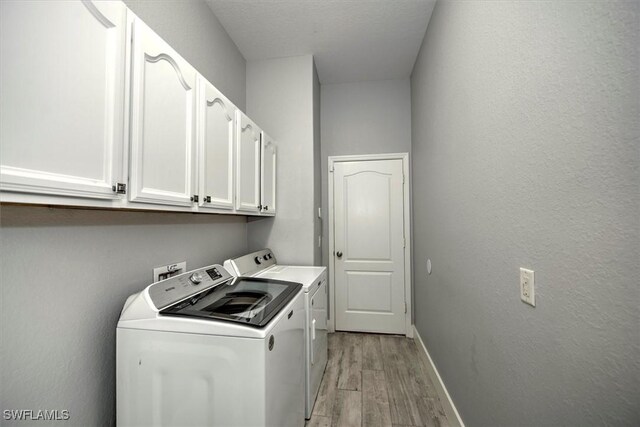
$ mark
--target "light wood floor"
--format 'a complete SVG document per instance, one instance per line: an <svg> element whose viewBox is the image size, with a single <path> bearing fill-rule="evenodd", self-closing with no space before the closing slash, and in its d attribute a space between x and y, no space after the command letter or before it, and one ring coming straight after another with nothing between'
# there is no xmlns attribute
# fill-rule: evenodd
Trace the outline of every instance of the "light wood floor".
<svg viewBox="0 0 640 427"><path fill-rule="evenodd" d="M414 340L399 336L339 332L329 335L329 351L328 362L311 418L307 423L307 427L342 426L374 427L379 426L446 426L450 425L443 408L443 402L436 390Z"/></svg>

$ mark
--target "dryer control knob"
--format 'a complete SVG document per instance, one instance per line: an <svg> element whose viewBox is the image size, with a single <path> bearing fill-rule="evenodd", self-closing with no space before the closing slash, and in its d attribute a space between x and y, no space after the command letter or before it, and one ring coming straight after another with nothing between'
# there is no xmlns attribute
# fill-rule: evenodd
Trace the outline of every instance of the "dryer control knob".
<svg viewBox="0 0 640 427"><path fill-rule="evenodd" d="M260 256L256 256L254 259L257 264L261 264L262 262L262 258Z"/></svg>
<svg viewBox="0 0 640 427"><path fill-rule="evenodd" d="M197 285L201 283L203 279L203 278L202 274L198 272L194 272L189 278L190 282L194 285Z"/></svg>

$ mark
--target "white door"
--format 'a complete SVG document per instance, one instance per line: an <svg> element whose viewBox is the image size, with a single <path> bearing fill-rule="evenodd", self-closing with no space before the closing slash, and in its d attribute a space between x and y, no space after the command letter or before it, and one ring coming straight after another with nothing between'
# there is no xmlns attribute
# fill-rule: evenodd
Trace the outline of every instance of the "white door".
<svg viewBox="0 0 640 427"><path fill-rule="evenodd" d="M123 182L123 166L124 70L126 43L126 8L122 2L58 1L4 1L0 2L0 186L1 190L98 198L117 198L112 186Z"/></svg>
<svg viewBox="0 0 640 427"><path fill-rule="evenodd" d="M193 157L194 152L195 102L196 71L163 40L140 20L136 19L133 25L131 142L130 176L131 190L130 201L187 206L193 205L191 199L194 194Z"/></svg>
<svg viewBox="0 0 640 427"><path fill-rule="evenodd" d="M404 213L403 178L403 161L399 160L388 160L337 162L334 167L334 218L335 278L336 330L405 334Z"/></svg>
<svg viewBox="0 0 640 427"><path fill-rule="evenodd" d="M261 154L261 211L263 215L275 215L276 211L276 144L265 132L262 133Z"/></svg>
<svg viewBox="0 0 640 427"><path fill-rule="evenodd" d="M240 211L253 212L260 212L260 205L260 139L261 131L245 114L238 110L237 112L236 151L237 155L236 196L236 209Z"/></svg>
<svg viewBox="0 0 640 427"><path fill-rule="evenodd" d="M198 120L197 124L198 134L199 202L201 207L233 209L233 199L234 184L233 170L234 122L236 107L219 91L215 87L202 77L198 75Z"/></svg>

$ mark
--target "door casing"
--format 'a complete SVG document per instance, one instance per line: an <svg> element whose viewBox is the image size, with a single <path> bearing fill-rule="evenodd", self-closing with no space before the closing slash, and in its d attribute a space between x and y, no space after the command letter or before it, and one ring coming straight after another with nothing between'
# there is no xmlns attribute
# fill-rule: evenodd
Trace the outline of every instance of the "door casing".
<svg viewBox="0 0 640 427"><path fill-rule="evenodd" d="M334 230L335 226L334 203L334 165L339 162L369 161L380 160L402 160L404 180L403 209L404 235L406 242L404 250L405 288L405 300L407 309L405 315L405 335L413 339L412 312L412 301L411 234L411 203L410 166L408 153L391 153L389 154L378 154L335 156L328 156L328 200L329 222L329 287L330 301L328 327L329 332L335 332L335 308L336 304L335 297L335 245Z"/></svg>

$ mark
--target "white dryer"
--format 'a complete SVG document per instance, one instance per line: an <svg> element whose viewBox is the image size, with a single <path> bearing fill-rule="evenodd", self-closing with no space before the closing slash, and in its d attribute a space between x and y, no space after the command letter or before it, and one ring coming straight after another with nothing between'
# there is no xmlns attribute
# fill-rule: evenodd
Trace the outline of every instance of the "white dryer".
<svg viewBox="0 0 640 427"><path fill-rule="evenodd" d="M304 299L300 284L263 278L234 278L221 265L213 265L155 283L127 299L117 326L116 370L117 384L117 426L290 426L300 427L304 425L303 330L305 323Z"/></svg>
<svg viewBox="0 0 640 427"><path fill-rule="evenodd" d="M265 249L223 262L225 267L232 275L273 279L301 283L303 287L305 312L304 347L305 377L305 418L310 418L327 362L328 353L327 344L327 280L326 267L278 265L275 255L270 249Z"/></svg>

